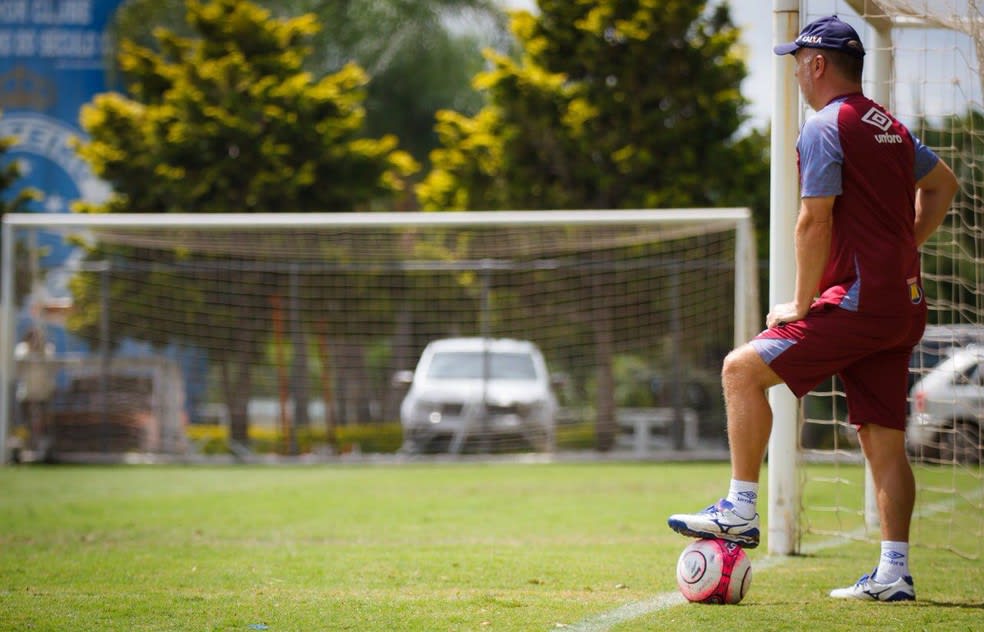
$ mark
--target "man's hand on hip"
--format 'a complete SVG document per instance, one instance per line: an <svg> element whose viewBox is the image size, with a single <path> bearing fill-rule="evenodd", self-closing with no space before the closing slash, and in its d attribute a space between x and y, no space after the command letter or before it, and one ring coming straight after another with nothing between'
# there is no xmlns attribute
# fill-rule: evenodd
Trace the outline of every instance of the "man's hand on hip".
<svg viewBox="0 0 984 632"><path fill-rule="evenodd" d="M769 328L800 320L803 319L809 310L809 306L802 308L797 307L796 302L789 302L775 305L767 315L766 324Z"/></svg>

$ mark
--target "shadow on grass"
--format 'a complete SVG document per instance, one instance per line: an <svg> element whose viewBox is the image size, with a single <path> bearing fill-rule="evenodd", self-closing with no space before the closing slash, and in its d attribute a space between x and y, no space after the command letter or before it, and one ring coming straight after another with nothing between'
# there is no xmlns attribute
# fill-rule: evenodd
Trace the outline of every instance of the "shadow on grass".
<svg viewBox="0 0 984 632"><path fill-rule="evenodd" d="M941 601L922 599L917 597L917 599L914 605L918 607L931 607L950 608L976 610L984 610L984 602L978 603L965 603L957 602Z"/></svg>

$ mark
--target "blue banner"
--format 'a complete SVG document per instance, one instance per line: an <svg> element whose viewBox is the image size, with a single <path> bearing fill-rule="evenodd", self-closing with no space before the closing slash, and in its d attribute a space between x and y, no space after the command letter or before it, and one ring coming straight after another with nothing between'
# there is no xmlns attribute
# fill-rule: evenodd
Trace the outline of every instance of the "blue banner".
<svg viewBox="0 0 984 632"><path fill-rule="evenodd" d="M79 124L80 109L97 94L108 90L107 73L111 63L107 29L122 0L0 0L0 137L17 139L7 156L18 163L22 175L11 195L27 187L39 190L44 197L29 210L50 213L67 213L77 199L98 204L106 200L112 191L71 148L70 139L87 139ZM87 352L88 344L67 333L58 321L46 322L36 303L54 304L51 299L68 298L67 275L55 271L78 252L55 233L40 233L37 245L41 247L41 267L49 272L44 279L43 297L30 297L17 314L17 336L19 341L26 331L41 324L58 352ZM172 346L166 354L180 361L186 373L189 411L197 403L205 384L202 355L192 350ZM125 341L120 350L121 355L140 355L152 353L148 345L134 341Z"/></svg>
<svg viewBox="0 0 984 632"><path fill-rule="evenodd" d="M70 137L86 138L79 126L79 109L96 94L107 90L106 76L111 53L108 49L106 30L121 0L0 0L0 137L12 137L17 141L7 156L19 164L22 176L13 194L25 186L39 190L45 197L30 210L53 213L68 212L72 203L80 199L96 203L105 201L110 190L74 152L69 144ZM68 248L54 242L47 245L47 257L59 261L68 255Z"/></svg>

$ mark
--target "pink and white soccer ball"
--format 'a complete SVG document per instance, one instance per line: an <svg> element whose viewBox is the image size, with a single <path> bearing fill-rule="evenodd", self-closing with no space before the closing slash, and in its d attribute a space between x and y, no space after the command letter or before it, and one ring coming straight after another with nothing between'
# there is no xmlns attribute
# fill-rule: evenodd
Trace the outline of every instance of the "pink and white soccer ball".
<svg viewBox="0 0 984 632"><path fill-rule="evenodd" d="M737 544L714 539L701 539L695 541L686 547L679 558L676 569L677 581L680 591L688 601L711 604L737 604L743 599L750 586L752 575L751 563L745 551Z"/></svg>

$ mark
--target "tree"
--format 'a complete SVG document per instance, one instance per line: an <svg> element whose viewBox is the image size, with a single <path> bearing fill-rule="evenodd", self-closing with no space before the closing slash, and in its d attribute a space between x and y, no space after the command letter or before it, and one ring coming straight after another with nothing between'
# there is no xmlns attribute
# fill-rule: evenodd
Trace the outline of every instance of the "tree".
<svg viewBox="0 0 984 632"><path fill-rule="evenodd" d="M940 121L919 121L920 136L927 145L940 148L941 157L950 165L960 182L969 184L958 189L948 218L923 246L923 280L928 298L949 309L930 310L930 324L950 324L954 322L975 322L975 305L978 310L981 302L981 279L984 274L984 264L980 261L982 212L975 190L984 179L984 170L979 159L984 151L984 137L980 132L984 127L984 112L978 109L970 109L962 115L947 116Z"/></svg>
<svg viewBox="0 0 984 632"><path fill-rule="evenodd" d="M21 212L27 211L27 206L30 202L39 198L40 193L30 188L25 188L15 191L15 187L21 176L19 164L15 161L8 161L5 156L18 141L15 137L0 138L0 177L0 220L6 213ZM2 111L0 111L0 117L2 117Z"/></svg>
<svg viewBox="0 0 984 632"><path fill-rule="evenodd" d="M79 153L112 188L115 195L103 206L82 205L79 210L90 212L174 212L351 211L387 207L392 197L401 192L417 165L391 135L372 140L361 136L366 73L354 63L317 80L303 68L320 25L312 14L281 20L254 4L235 0L188 1L187 24L192 36L185 37L163 28L156 32L157 51L124 39L119 58L129 95L103 93L83 109L81 124L91 139L78 147ZM148 270L114 270L113 295L145 298L143 312L103 311L101 279L95 274L80 274L72 285L78 308L69 325L92 340L98 336L101 319L108 318L113 338L131 337L163 344L155 307L162 300L195 313L206 313L208 321L188 330L184 343L208 349L222 362L224 389L232 423L232 440L247 442L246 404L251 390L250 365L262 352L273 328L280 297L248 292L232 292L222 275L201 270L192 274L173 271L191 255L179 249L145 253L161 283L148 283ZM224 261L244 264L238 283L247 287L275 287L278 280L263 268L247 265L257 261L255 252L228 256ZM111 252L91 252L92 258L106 258ZM165 286L172 296L156 296Z"/></svg>
<svg viewBox="0 0 984 632"><path fill-rule="evenodd" d="M283 17L308 13L314 14L325 27L310 38L312 53L305 59L305 67L315 76L336 72L352 61L367 71L369 77L364 104L366 112L365 133L369 138L392 134L400 139L401 146L422 163L427 163L429 153L438 143L433 127L434 115L441 108L452 108L473 115L483 104L482 97L470 84L471 77L485 67L481 49L484 44L503 49L509 46L503 14L491 0L259 0L258 4ZM158 45L152 30L162 25L179 34L190 33L183 20L184 0L130 0L118 10L113 29L116 39L128 39L152 50Z"/></svg>
<svg viewBox="0 0 984 632"><path fill-rule="evenodd" d="M487 55L494 68L476 77L475 84L486 93L489 103L474 116L448 110L437 113L437 131L442 145L432 153L433 168L416 191L424 209L591 209L743 205L760 204L764 213L768 187L765 134L738 136L747 103L739 91L747 70L738 47L739 30L731 23L728 5L686 0L598 0L590 2L540 0L538 17L522 11L513 16L512 29L522 51L520 60L493 52ZM612 357L620 342L610 329L610 306L599 304L592 322L599 389L597 426L599 448L609 448L614 438ZM586 302L599 294L586 284L578 289Z"/></svg>
<svg viewBox="0 0 984 632"><path fill-rule="evenodd" d="M470 79L486 65L480 51L485 44L504 50L509 45L504 16L492 0L364 0L357 1L289 0L278 4L282 11L311 11L332 28L326 29L318 40L312 60L327 72L353 58L367 70L371 78L366 101L368 135L391 133L399 137L402 145L419 161L426 164L438 141L433 125L435 113L444 107L472 114L483 105L483 97L471 86Z"/></svg>
<svg viewBox="0 0 984 632"><path fill-rule="evenodd" d="M124 40L119 61L128 78L127 89L131 97L115 93L100 94L83 110L81 123L92 140L80 147L80 153L117 192L105 211L124 210L140 212L250 212L281 208L295 211L368 209L374 199L402 190L401 179L416 168L411 156L397 150L397 139L389 135L373 142L360 138L366 75L355 63L317 81L301 68L310 48L306 42L320 27L312 15L286 20L270 20L268 12L251 3L220 0L205 3L189 0L188 21L199 39L181 37L162 29L157 35L162 54ZM346 173L345 187L335 176Z"/></svg>
<svg viewBox="0 0 984 632"><path fill-rule="evenodd" d="M727 4L718 4L708 13L707 3L676 0L570 2L541 0L539 17L522 11L514 16L512 29L523 52L521 61L492 51L488 56L495 68L476 77L475 84L488 94L489 104L473 117L449 110L439 112L437 127L442 146L434 154L434 167L418 191L422 204L430 208L616 208L720 205L748 197L754 185L747 177L762 179L769 171L760 159L749 165L735 159L763 156L765 136L737 137L747 103L739 91L747 70L738 48L739 31L731 22Z"/></svg>
<svg viewBox="0 0 984 632"><path fill-rule="evenodd" d="M16 186L21 175L19 166L16 161L8 161L5 156L17 141L15 137L0 138L0 222L7 213L24 212L28 210L28 204L41 198L40 192L32 188L23 188L16 190ZM31 279L27 278L27 270L17 266L17 270L23 273L15 279L15 299L19 302L30 290ZM22 246L18 244L15 248L15 253L19 256Z"/></svg>

